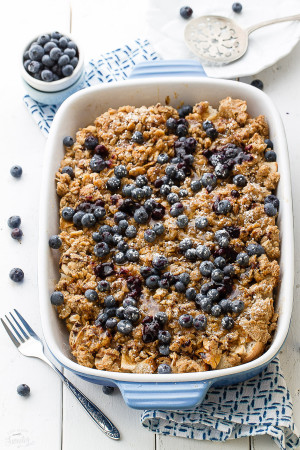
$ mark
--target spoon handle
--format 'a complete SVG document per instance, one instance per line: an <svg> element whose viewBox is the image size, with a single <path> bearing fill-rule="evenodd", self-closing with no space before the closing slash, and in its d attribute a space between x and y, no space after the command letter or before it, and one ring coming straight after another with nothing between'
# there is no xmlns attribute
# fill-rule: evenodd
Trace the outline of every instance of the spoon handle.
<svg viewBox="0 0 300 450"><path fill-rule="evenodd" d="M254 31L262 27L270 25L277 23L283 22L290 21L300 20L300 14L296 14L298 15L294 15L281 18L274 19L262 22L258 24L249 27L245 30L248 32L248 35Z"/></svg>

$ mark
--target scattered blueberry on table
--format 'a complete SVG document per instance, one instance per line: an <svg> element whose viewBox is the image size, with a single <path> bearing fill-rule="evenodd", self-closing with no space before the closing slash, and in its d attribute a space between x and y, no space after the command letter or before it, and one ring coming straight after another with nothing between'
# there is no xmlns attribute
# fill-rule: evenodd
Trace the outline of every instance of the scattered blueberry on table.
<svg viewBox="0 0 300 450"><path fill-rule="evenodd" d="M24 384L20 384L17 388L17 392L20 396L27 397L30 395L30 387L28 385Z"/></svg>
<svg viewBox="0 0 300 450"><path fill-rule="evenodd" d="M19 228L21 223L21 219L20 216L12 216L8 219L8 223L7 221L9 227L14 229L15 228Z"/></svg>
<svg viewBox="0 0 300 450"><path fill-rule="evenodd" d="M232 4L232 8L233 12L237 13L241 13L242 9L242 4L238 2L236 2Z"/></svg>
<svg viewBox="0 0 300 450"><path fill-rule="evenodd" d="M23 53L23 64L26 71L35 78L47 82L51 82L56 81L71 75L78 64L79 53L76 44L69 38L58 32L54 32L50 34L40 35L36 41L32 42L28 49Z"/></svg>
<svg viewBox="0 0 300 450"><path fill-rule="evenodd" d="M10 171L11 175L15 178L20 178L22 174L22 167L18 165L15 165L11 167Z"/></svg>
<svg viewBox="0 0 300 450"><path fill-rule="evenodd" d="M16 240L21 240L21 239L23 235L23 233L21 229L19 228L14 228L11 233L11 237Z"/></svg>
<svg viewBox="0 0 300 450"><path fill-rule="evenodd" d="M114 387L110 386L103 385L102 388L103 393L106 395L112 395L114 391Z"/></svg>
<svg viewBox="0 0 300 450"><path fill-rule="evenodd" d="M24 273L22 269L18 268L14 268L9 272L9 276L12 281L17 282L22 282L24 278Z"/></svg>
<svg viewBox="0 0 300 450"><path fill-rule="evenodd" d="M185 19L189 19L192 16L193 12L192 8L188 6L184 6L180 8L180 13L181 17Z"/></svg>
<svg viewBox="0 0 300 450"><path fill-rule="evenodd" d="M263 90L263 88L264 86L262 81L258 79L254 79L256 80L253 80L250 84L255 87L261 90Z"/></svg>

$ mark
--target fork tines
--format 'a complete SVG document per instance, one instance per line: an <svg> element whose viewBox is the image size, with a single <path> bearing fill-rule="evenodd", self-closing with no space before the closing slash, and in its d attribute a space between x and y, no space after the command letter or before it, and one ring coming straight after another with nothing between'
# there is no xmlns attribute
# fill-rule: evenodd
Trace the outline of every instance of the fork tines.
<svg viewBox="0 0 300 450"><path fill-rule="evenodd" d="M7 333L16 347L18 347L32 336L32 337L36 337L35 333L26 321L18 311L14 308L14 313L10 311L9 315L5 315L5 319L1 317L1 321Z"/></svg>

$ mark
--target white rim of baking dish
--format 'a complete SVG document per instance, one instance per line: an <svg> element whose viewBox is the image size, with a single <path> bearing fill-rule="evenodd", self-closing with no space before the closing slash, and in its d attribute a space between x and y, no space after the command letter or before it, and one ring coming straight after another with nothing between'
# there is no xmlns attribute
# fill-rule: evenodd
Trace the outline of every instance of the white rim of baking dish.
<svg viewBox="0 0 300 450"><path fill-rule="evenodd" d="M294 264L293 219L289 161L284 129L280 116L270 98L263 92L249 85L233 81L203 78L197 79L193 77L175 77L171 80L163 78L158 78L131 80L91 87L78 92L69 97L62 105L55 116L51 129L46 148L41 196L39 232L39 263L38 268L40 311L45 339L51 353L64 367L82 376L92 379L105 378L117 381L130 382L185 382L208 381L244 373L265 365L273 359L282 347L288 332L291 317L293 300ZM242 90L253 98L263 102L272 112L272 125L275 129L277 141L277 146L283 156L280 162L280 170L282 187L281 206L279 215L285 223L285 228L289 231L284 234L284 250L281 255L280 266L282 279L281 288L281 295L285 300L281 300L281 305L284 303L284 308L281 306L280 317L280 331L278 327L268 350L256 359L247 363L233 367L205 372L196 372L165 375L155 374L142 374L104 371L93 368L82 366L68 358L61 350L52 337L52 332L47 310L50 302L48 289L49 283L48 274L46 270L49 252L47 228L47 210L51 181L54 182L54 175L51 171L52 150L54 145L56 132L65 113L79 99L89 94L104 90L112 90L116 88L132 86L142 89L149 85L161 85L169 86L172 91L172 82L180 82L187 86L199 85L228 88L228 92L233 89L232 96L235 90ZM57 161L57 168L61 162Z"/></svg>

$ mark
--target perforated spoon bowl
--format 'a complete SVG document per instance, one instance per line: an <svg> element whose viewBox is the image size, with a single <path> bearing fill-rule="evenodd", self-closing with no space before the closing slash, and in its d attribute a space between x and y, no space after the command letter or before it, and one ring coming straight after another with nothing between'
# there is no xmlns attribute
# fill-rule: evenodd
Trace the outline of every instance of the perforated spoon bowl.
<svg viewBox="0 0 300 450"><path fill-rule="evenodd" d="M282 22L300 20L300 14L281 18L265 21L247 28L243 29L232 20L226 17L210 15L199 17L192 20L186 25L184 35L185 41L190 50L202 60L217 64L228 64L242 57L247 52L249 37L250 33L262 27Z"/></svg>

